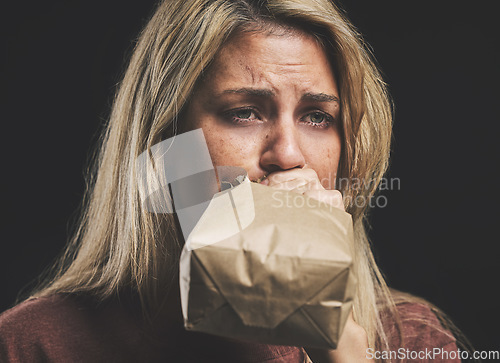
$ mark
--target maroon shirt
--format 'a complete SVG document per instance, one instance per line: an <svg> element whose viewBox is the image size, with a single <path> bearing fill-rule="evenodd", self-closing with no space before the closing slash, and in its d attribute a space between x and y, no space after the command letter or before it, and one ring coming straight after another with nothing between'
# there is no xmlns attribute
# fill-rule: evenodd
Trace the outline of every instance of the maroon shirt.
<svg viewBox="0 0 500 363"><path fill-rule="evenodd" d="M276 346L246 342L231 341L206 334L185 331L180 324L166 329L150 330L136 312L138 310L126 303L114 301L97 305L85 299L72 296L56 295L24 302L0 315L0 362L187 362L261 362L274 363L283 362L300 363L307 362L307 356L302 348L286 346ZM398 307L401 313L407 348L413 350L431 349L439 346L449 350L456 350L455 340L451 334L440 327L436 317L427 306L419 304L403 304ZM396 350L399 343L395 335L390 339Z"/></svg>
<svg viewBox="0 0 500 363"><path fill-rule="evenodd" d="M400 303L396 305L400 317L402 328L403 341L402 343L394 322L386 320L384 323L386 334L388 334L390 350L395 358L394 362L399 362L399 358L406 357L400 361L407 362L438 362L455 363L461 361L457 356L457 349L456 340L452 333L443 327L436 316L427 305L420 303ZM433 349L441 349L443 352L432 356Z"/></svg>

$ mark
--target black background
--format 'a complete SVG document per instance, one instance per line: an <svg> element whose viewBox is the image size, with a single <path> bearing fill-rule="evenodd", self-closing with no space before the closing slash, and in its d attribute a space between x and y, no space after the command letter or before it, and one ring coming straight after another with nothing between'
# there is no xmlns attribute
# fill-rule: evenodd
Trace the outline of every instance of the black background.
<svg viewBox="0 0 500 363"><path fill-rule="evenodd" d="M389 204L373 211L371 236L378 261L391 286L426 298L446 311L479 350L500 350L498 287L499 238L496 232L499 218L498 177L499 68L500 64L498 27L493 1L427 1L341 0L349 17L372 46L396 104L393 153L389 177L400 178L402 189L384 192ZM4 8L1 67L2 101L2 153L0 278L1 288L0 312L11 306L21 288L28 286L54 258L66 242L70 218L74 215L83 194L83 171L88 152L109 112L112 97L138 33L153 11L155 1L55 1L41 2L29 0Z"/></svg>

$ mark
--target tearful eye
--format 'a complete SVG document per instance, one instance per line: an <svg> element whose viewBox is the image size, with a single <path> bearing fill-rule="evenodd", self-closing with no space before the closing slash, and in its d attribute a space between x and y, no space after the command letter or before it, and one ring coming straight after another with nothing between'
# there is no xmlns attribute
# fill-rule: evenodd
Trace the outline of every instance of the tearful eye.
<svg viewBox="0 0 500 363"><path fill-rule="evenodd" d="M252 111L248 109L243 109L245 110L239 110L234 113L234 114L237 118L244 119L249 119L252 115Z"/></svg>
<svg viewBox="0 0 500 363"><path fill-rule="evenodd" d="M315 128L322 129L329 129L334 122L334 118L329 114L322 111L312 111L301 118L301 121L310 126Z"/></svg>
<svg viewBox="0 0 500 363"><path fill-rule="evenodd" d="M243 126L249 126L260 122L261 120L257 111L249 107L244 108L229 110L223 113L223 117L229 122L236 125Z"/></svg>
<svg viewBox="0 0 500 363"><path fill-rule="evenodd" d="M317 112L315 112L310 115L310 121L314 123L322 123L324 120L325 122L325 116L323 113Z"/></svg>

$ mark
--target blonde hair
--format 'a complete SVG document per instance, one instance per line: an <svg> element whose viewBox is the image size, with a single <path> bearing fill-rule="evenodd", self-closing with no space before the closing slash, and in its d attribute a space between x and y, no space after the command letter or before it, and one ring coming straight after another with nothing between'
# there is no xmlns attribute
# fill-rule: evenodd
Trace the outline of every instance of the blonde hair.
<svg viewBox="0 0 500 363"><path fill-rule="evenodd" d="M181 246L173 216L150 214L141 208L138 193L135 161L138 155L163 139L176 133L178 116L200 78L229 37L239 31L263 29L272 24L299 29L316 37L332 60L340 92L342 120L342 153L338 176L344 180L371 180L360 189L348 184L339 186L347 201L360 196L367 200L374 194L388 166L392 124L391 104L383 81L361 37L334 4L327 0L172 0L162 2L140 36L114 102L112 112L91 170L79 225L55 271L55 276L34 296L42 296L57 293L88 293L105 300L125 289L131 289L138 295L145 309L155 310L161 302L174 277ZM353 317L367 331L370 347L387 342L380 316L380 306L394 310L391 295L374 260L365 230L367 204L346 204L346 209L353 217L355 236L355 267L359 282Z"/></svg>

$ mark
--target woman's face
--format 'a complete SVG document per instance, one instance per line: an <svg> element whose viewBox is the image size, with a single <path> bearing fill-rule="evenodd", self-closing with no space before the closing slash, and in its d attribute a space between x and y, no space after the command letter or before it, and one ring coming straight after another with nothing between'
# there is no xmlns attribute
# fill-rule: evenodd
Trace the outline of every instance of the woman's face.
<svg viewBox="0 0 500 363"><path fill-rule="evenodd" d="M239 166L246 169L252 181L274 172L306 167L314 169L324 187L328 189L333 188L341 150L341 141L339 131L339 98L335 78L325 52L311 36L295 31L279 34L269 34L261 32L245 33L236 36L222 48L204 79L200 83L186 109L184 123L190 129L202 128L215 166Z"/></svg>

